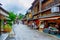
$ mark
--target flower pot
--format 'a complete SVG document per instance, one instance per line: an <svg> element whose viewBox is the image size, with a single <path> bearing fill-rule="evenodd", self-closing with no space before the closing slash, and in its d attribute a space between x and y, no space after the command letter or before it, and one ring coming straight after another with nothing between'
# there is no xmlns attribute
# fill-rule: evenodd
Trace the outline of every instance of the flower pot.
<svg viewBox="0 0 60 40"><path fill-rule="evenodd" d="M4 27L4 32L11 32L12 29L10 25L6 24Z"/></svg>

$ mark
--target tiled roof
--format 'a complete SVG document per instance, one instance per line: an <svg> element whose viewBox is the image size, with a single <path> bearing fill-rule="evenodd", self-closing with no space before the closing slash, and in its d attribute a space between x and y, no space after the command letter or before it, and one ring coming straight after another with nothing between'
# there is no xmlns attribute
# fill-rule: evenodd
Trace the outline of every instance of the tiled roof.
<svg viewBox="0 0 60 40"><path fill-rule="evenodd" d="M2 5L1 2L0 5Z"/></svg>
<svg viewBox="0 0 60 40"><path fill-rule="evenodd" d="M0 8L0 9L4 11L4 12L8 14L10 13L1 7Z"/></svg>

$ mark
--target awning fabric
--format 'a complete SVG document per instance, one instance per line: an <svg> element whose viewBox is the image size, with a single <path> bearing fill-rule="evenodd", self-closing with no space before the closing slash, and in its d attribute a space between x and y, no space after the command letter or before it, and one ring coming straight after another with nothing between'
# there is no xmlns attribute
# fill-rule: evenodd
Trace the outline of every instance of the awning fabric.
<svg viewBox="0 0 60 40"><path fill-rule="evenodd" d="M51 18L43 18L39 20L50 20L59 19L60 17L53 17Z"/></svg>

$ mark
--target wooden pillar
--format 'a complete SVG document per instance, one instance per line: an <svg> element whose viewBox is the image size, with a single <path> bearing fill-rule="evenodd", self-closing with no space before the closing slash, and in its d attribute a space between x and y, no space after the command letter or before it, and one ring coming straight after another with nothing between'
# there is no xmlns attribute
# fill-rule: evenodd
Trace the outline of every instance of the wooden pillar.
<svg viewBox="0 0 60 40"><path fill-rule="evenodd" d="M40 0L39 1L39 11L41 11L41 6L42 4Z"/></svg>

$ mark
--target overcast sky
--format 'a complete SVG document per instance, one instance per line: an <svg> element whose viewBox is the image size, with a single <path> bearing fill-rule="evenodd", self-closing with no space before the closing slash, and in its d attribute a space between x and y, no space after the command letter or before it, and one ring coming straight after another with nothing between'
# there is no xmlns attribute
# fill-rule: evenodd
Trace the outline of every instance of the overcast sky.
<svg viewBox="0 0 60 40"><path fill-rule="evenodd" d="M12 11L16 13L15 14L17 13L18 15L20 13L25 14L28 9L28 7L29 9L31 5L34 0L0 0L0 3L4 4L1 6L8 11Z"/></svg>

